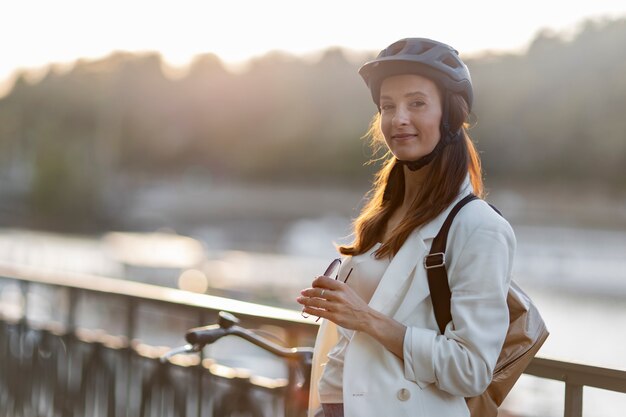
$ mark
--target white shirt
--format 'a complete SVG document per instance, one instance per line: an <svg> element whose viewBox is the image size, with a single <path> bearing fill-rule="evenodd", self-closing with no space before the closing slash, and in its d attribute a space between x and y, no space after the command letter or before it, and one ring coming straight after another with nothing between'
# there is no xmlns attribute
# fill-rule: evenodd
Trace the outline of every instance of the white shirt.
<svg viewBox="0 0 626 417"><path fill-rule="evenodd" d="M390 258L376 259L374 253L380 246L378 242L368 251L362 254L344 259L338 278L343 282L348 277L347 283L364 301L369 302L386 270L390 263ZM343 367L345 351L355 331L337 326L339 339L337 343L328 354L328 361L325 366L319 385L320 399L322 403L343 403Z"/></svg>

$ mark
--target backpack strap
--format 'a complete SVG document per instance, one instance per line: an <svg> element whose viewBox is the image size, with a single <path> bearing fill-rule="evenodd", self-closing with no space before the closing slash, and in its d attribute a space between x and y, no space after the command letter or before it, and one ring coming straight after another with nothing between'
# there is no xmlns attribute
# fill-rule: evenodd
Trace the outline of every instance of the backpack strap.
<svg viewBox="0 0 626 417"><path fill-rule="evenodd" d="M444 334L446 325L452 320L451 313L451 292L449 286L445 262L445 254L447 243L447 236L453 220L462 207L479 197L471 193L456 204L448 215L441 228L433 241L430 252L424 259L424 266L427 271L429 288L436 320L441 333Z"/></svg>

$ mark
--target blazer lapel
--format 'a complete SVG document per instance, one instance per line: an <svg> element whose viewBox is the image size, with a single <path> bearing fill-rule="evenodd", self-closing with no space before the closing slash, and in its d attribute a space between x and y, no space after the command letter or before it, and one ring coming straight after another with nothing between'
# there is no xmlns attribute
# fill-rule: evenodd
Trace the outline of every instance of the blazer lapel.
<svg viewBox="0 0 626 417"><path fill-rule="evenodd" d="M391 261L376 289L370 301L369 305L374 309L388 315L392 315L392 308L404 298L400 295L407 287L409 279L416 266L419 259L423 259L427 251L427 248L417 231L415 231L409 235L406 241Z"/></svg>

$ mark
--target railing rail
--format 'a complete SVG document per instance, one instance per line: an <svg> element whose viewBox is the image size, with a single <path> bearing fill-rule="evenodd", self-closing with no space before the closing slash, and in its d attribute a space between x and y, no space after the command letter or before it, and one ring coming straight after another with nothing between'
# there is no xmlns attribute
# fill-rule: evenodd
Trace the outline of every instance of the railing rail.
<svg viewBox="0 0 626 417"><path fill-rule="evenodd" d="M304 318L296 311L204 294L200 294L127 280L115 279L92 275L73 273L54 273L31 267L7 265L0 264L0 277L21 281L27 283L39 284L65 288L69 290L89 292L121 297L125 299L146 302L169 304L191 309L216 312L224 310L229 311L253 321L269 324L275 321L293 330L300 330L307 334L316 331L317 326ZM132 337L132 333L125 336Z"/></svg>
<svg viewBox="0 0 626 417"><path fill-rule="evenodd" d="M234 385L249 391L252 386L259 402L269 402L265 408L271 415L302 416L302 409L284 399L290 396L285 390L286 383L276 380L255 379L241 370L227 368L213 362L208 358L175 359L171 364L159 365L156 359L165 349L144 345L136 338L140 325L137 318L137 309L146 304L174 307L178 313L185 315L192 326L215 322L219 311L228 311L240 317L244 327L272 326L286 330L288 346L311 345L318 326L302 318L299 312L202 294L198 294L136 282L76 274L55 274L31 268L0 265L0 282L18 283L24 300L21 306L21 317L7 317L4 302L0 301L0 342L0 406L1 411L17 417L29 414L38 415L35 409L16 411L17 402L34 404L46 400L59 405L59 415L81 415L89 404L104 401L107 416L165 415L164 406L154 398L169 399L174 408L167 415L193 416L210 415L205 410L210 409L218 415ZM626 371L602 368L536 357L524 373L565 383L564 417L583 417L583 387L592 387L626 394ZM95 295L121 300L126 309L123 334L111 335L101 331L82 329L77 326L77 305L82 296ZM38 329L36 324L28 319L30 286L43 286L58 289L67 295L65 322L48 324ZM58 367L44 355L34 355L35 350L41 354L42 350L65 356L74 363L66 368ZM69 396L86 396L90 385L98 389L96 397L69 401ZM180 391L181 381L197 387L194 394ZM217 399L207 399L206 391L209 386ZM39 392L41 399L31 398ZM27 370L30 374L15 374ZM12 414L5 412L11 407ZM16 350L22 355L15 356Z"/></svg>
<svg viewBox="0 0 626 417"><path fill-rule="evenodd" d="M583 417L583 387L589 387L598 388L615 392L626 393L626 371L617 370L559 361L542 358L535 358L525 371L526 374L552 380L561 381L565 383L565 398L564 417Z"/></svg>

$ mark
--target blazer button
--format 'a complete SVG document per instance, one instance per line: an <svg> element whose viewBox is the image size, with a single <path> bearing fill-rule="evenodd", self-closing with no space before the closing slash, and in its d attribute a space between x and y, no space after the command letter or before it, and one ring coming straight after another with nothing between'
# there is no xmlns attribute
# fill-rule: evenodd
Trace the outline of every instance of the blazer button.
<svg viewBox="0 0 626 417"><path fill-rule="evenodd" d="M397 398L401 401L406 401L410 399L411 394L409 390L405 388L401 389L400 389L397 394Z"/></svg>

